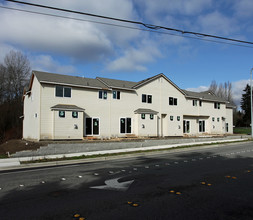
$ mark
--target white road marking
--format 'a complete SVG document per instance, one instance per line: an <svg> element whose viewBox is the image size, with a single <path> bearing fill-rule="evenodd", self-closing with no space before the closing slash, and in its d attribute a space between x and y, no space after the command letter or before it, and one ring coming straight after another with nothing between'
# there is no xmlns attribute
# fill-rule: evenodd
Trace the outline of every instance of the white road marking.
<svg viewBox="0 0 253 220"><path fill-rule="evenodd" d="M134 181L134 180L127 181L119 183L118 180L122 178L122 177L117 178L113 179L105 180L105 185L99 186L94 186L89 188L100 189L109 190L124 191L128 190L128 189L130 186Z"/></svg>

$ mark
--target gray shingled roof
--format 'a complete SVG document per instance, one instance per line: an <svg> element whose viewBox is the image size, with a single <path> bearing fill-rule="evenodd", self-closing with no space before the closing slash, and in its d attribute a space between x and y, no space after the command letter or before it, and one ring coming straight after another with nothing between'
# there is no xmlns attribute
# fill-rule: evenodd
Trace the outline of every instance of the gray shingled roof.
<svg viewBox="0 0 253 220"><path fill-rule="evenodd" d="M39 81L40 82L48 83L53 84L62 84L74 86L99 88L100 89L104 88L103 89L107 88L105 85L98 80L90 78L79 77L75 76L65 75L49 73L37 71L33 71L33 73L37 78Z"/></svg>
<svg viewBox="0 0 253 220"><path fill-rule="evenodd" d="M113 88L129 89L133 89L133 85L134 86L138 83L136 82L129 81L119 80L106 78L98 77L96 79L100 80L101 82L105 83L106 86Z"/></svg>
<svg viewBox="0 0 253 220"><path fill-rule="evenodd" d="M61 104L57 104L59 105L52 106L51 109L54 110L59 110L74 111L82 111L86 110L75 105L69 105Z"/></svg>
<svg viewBox="0 0 253 220"><path fill-rule="evenodd" d="M227 101L219 97L218 97L211 92L210 91L200 92L195 92L184 90L183 90L186 95L187 98L195 98L204 100L209 101L213 101L222 102L226 103Z"/></svg>
<svg viewBox="0 0 253 220"><path fill-rule="evenodd" d="M214 101L226 103L228 107L234 107L234 103L229 103L225 100L221 98L216 96L208 91L202 92L194 92L181 89L172 82L163 74L159 74L149 78L143 80L138 82L127 81L98 77L96 79L80 77L67 75L56 74L44 72L37 71L33 71L33 73L41 83L60 84L73 86L80 87L84 87L102 89L112 89L114 88L130 90L134 90L143 85L161 76L165 78L177 88L181 93L185 94L186 98L193 98L200 99L208 101Z"/></svg>
<svg viewBox="0 0 253 220"><path fill-rule="evenodd" d="M141 114L158 114L158 112L150 109L140 108L136 110L135 109L134 113Z"/></svg>

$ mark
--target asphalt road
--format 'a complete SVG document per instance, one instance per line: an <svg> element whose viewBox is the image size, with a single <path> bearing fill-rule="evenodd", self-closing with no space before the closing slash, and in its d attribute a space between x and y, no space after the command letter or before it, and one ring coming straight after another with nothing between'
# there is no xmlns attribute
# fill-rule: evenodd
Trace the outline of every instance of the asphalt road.
<svg viewBox="0 0 253 220"><path fill-rule="evenodd" d="M248 142L218 146L214 146L163 152L126 158L121 158L105 161L61 166L9 171L0 171L0 219L83 219L116 219L192 219L253 219L253 142ZM74 214L81 215L75 218Z"/></svg>

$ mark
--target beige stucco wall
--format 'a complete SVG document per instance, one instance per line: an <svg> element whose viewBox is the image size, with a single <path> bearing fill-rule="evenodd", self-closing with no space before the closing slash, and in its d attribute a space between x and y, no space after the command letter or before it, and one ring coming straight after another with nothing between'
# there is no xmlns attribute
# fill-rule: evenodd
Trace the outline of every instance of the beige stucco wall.
<svg viewBox="0 0 253 220"><path fill-rule="evenodd" d="M24 117L23 122L23 137L24 139L33 140L38 140L40 135L39 136L40 130L40 116L41 118L40 111L40 84L37 79L36 76L33 81L33 83L30 95L25 95L24 100L24 104L23 113Z"/></svg>

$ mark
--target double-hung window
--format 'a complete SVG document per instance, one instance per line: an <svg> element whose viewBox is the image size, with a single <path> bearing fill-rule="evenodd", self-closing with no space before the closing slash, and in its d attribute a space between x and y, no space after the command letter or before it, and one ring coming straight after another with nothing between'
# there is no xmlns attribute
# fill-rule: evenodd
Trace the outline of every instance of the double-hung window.
<svg viewBox="0 0 253 220"><path fill-rule="evenodd" d="M115 91L114 89L113 94L113 99L118 99L119 101L120 97L120 91Z"/></svg>
<svg viewBox="0 0 253 220"><path fill-rule="evenodd" d="M107 91L101 90L99 92L99 99L107 99Z"/></svg>
<svg viewBox="0 0 253 220"><path fill-rule="evenodd" d="M71 97L71 88L67 87L60 86L56 86L55 89L55 96L58 97Z"/></svg>
<svg viewBox="0 0 253 220"><path fill-rule="evenodd" d="M152 103L152 95L150 95L142 94L142 102L145 103Z"/></svg>
<svg viewBox="0 0 253 220"><path fill-rule="evenodd" d="M220 103L216 102L214 104L214 108L216 109L220 109Z"/></svg>
<svg viewBox="0 0 253 220"><path fill-rule="evenodd" d="M177 103L177 98L169 97L169 105L175 105L176 107Z"/></svg>

